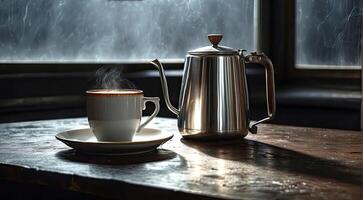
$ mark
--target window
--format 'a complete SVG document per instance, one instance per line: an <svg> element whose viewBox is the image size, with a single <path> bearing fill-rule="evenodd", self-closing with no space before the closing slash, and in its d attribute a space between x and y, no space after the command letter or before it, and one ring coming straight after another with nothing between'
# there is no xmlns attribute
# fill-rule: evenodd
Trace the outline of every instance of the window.
<svg viewBox="0 0 363 200"><path fill-rule="evenodd" d="M207 33L224 33L223 45L250 50L254 50L254 33L253 24L254 0L231 0L227 1L221 0L150 0L140 1L132 0L128 1L118 0L3 0L0 5L0 62L102 62L156 58L170 59L175 58L183 58L188 50L208 44L206 37Z"/></svg>
<svg viewBox="0 0 363 200"><path fill-rule="evenodd" d="M361 48L362 26L362 0L296 0L296 68L309 69L361 69Z"/></svg>

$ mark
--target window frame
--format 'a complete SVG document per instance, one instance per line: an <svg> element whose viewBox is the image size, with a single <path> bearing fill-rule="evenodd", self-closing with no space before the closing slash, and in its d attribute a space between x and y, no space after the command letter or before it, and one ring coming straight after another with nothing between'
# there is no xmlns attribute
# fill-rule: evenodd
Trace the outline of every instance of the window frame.
<svg viewBox="0 0 363 200"><path fill-rule="evenodd" d="M295 28L296 20L296 0L292 1L283 1L285 7L280 5L281 1L275 2L277 4L273 5L277 12L281 12L284 17L280 19L285 19L286 26L285 28L286 35L285 39L281 37L282 42L284 47L280 48L279 51L283 51L285 56L286 54L286 59L283 66L283 70L285 75L284 78L288 80L301 79L317 78L323 81L326 79L345 79L352 83L353 81L361 78L361 69L322 69L318 67L315 69L304 69L296 67L296 47L295 49L296 41L296 32ZM276 27L276 29L272 31L277 34L278 29L284 29L283 27Z"/></svg>
<svg viewBox="0 0 363 200"><path fill-rule="evenodd" d="M353 87L353 90L360 90L361 86L361 70L337 70L299 69L295 68L295 1L287 0L271 1L255 0L255 20L254 25L257 31L255 43L256 50L264 52L272 61L274 65L277 97L278 106L286 106L279 100L280 96L288 96L284 100L285 102L297 100L289 97L291 91L296 89L308 82L309 84L305 91L319 89L323 84L328 84L330 88L344 91L345 86ZM151 77L159 83L157 71L146 60L138 62L115 62L109 63L105 62L83 63L31 63L0 63L0 81L2 77L10 78L14 77L18 78L23 76L26 77L37 76L41 73L44 77L48 74L52 76L63 76L65 81L66 79L73 76L86 77L93 73L101 66L106 65L124 65L127 73L131 76L144 78ZM253 81L247 84L252 87L256 82L264 81L264 76L263 67L247 66L247 70L248 78ZM174 70L178 71L174 77L181 76L183 68L183 59L178 60L164 60L163 63L167 73ZM320 101L312 102L308 98L309 104L291 105L295 108L303 106L308 107L314 102L317 106L320 102L321 107L326 106ZM81 99L73 99L76 97L72 96L67 107L77 104L80 105ZM335 101L333 95L329 101ZM252 90L251 93L256 93L256 90ZM53 104L52 102L48 101L48 105ZM179 93L179 91L171 91L174 93ZM63 99L69 98L64 95ZM258 109L265 109L262 106ZM262 89L260 92L265 93ZM20 98L20 102L24 100ZM61 109L65 108L57 106ZM283 88L288 85L288 88ZM256 100L252 99L253 103ZM43 107L40 104L39 108Z"/></svg>
<svg viewBox="0 0 363 200"><path fill-rule="evenodd" d="M296 0L265 1L259 0L255 0L254 24L256 41L254 41L256 50L261 51L268 55L272 60L275 66L275 70L279 78L289 79L314 77L319 78L350 78L357 79L361 78L360 73L361 69L306 69L296 68L295 57L295 20ZM0 61L0 72L7 72L23 70L28 71L39 71L40 69L48 71L68 71L72 69L87 71L86 64L91 66L105 64L119 64L127 66L140 66L148 64L147 60L133 61L121 61L111 62L72 62L68 63L60 62L15 62L8 63ZM171 60L167 59L161 62L166 63L167 68L182 68L183 58ZM47 69L49 67L54 69Z"/></svg>

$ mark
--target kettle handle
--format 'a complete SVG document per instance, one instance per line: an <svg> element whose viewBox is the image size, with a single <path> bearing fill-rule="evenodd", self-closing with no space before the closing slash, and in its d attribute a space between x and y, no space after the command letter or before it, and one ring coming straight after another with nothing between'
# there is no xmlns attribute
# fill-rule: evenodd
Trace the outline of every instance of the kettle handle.
<svg viewBox="0 0 363 200"><path fill-rule="evenodd" d="M276 109L275 90L274 76L274 72L273 65L270 59L263 53L251 52L251 54L244 57L245 59L245 63L254 63L263 65L265 68L266 91L267 109L268 116L267 117L256 122L251 125L250 126L249 131L254 134L258 133L257 132L257 125L263 122L270 120L274 117ZM243 49L241 52L243 57Z"/></svg>

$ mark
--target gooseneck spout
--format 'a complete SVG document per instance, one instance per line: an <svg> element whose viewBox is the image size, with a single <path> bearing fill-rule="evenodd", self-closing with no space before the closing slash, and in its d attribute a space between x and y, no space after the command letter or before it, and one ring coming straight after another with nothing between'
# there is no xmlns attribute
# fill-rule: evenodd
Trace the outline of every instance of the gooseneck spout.
<svg viewBox="0 0 363 200"><path fill-rule="evenodd" d="M167 106L170 111L177 115L179 115L179 110L172 105L170 101L168 90L168 87L166 78L164 70L162 65L159 61L159 60L156 59L150 62L150 63L158 69L160 76L161 84L164 97L165 101Z"/></svg>

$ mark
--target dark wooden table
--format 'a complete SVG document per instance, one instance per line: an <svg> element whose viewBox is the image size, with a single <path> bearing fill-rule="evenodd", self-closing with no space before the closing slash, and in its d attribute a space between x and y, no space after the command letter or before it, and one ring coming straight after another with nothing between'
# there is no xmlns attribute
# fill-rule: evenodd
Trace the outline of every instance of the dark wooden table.
<svg viewBox="0 0 363 200"><path fill-rule="evenodd" d="M191 199L215 198L238 199L362 199L362 148L362 134L358 132L264 124L259 127L259 133L255 135L250 134L244 139L220 142L203 142L183 140L177 132L175 119L158 118L150 126L169 130L175 133L174 139L161 146L158 151L140 156L114 157L95 157L79 154L54 138L55 134L59 132L87 126L87 121L84 117L75 119L68 119L0 124L0 180L64 189L106 198L132 198Z"/></svg>

